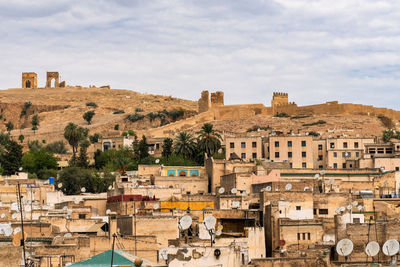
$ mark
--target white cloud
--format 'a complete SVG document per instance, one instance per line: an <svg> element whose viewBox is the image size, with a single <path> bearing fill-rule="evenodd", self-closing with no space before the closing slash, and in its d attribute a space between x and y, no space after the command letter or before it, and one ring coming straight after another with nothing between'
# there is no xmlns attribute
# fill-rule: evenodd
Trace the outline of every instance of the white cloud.
<svg viewBox="0 0 400 267"><path fill-rule="evenodd" d="M39 76L39 85L43 85L46 71L59 71L68 84L96 85L110 84L114 88L126 88L144 92L172 95L195 100L199 97L201 90L224 90L227 104L242 103L269 103L273 91L280 90L288 92L292 100L302 105L334 100L386 106L397 108L396 93L399 88L400 56L398 49L400 41L397 23L400 12L400 3L396 1L301 0L251 1L185 1L181 0L139 1L122 0L118 1L97 0L79 1L75 0L53 1L0 1L0 35L3 39L0 43L0 88L20 87L20 74L24 71L36 71Z"/></svg>

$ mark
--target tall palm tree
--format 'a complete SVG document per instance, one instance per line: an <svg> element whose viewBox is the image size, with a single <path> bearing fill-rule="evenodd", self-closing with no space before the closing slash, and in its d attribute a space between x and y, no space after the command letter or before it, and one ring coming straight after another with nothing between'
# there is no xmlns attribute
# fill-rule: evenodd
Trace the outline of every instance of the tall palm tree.
<svg viewBox="0 0 400 267"><path fill-rule="evenodd" d="M176 154L181 155L185 158L190 158L194 156L196 148L196 145L194 141L194 137L186 132L180 132L177 136L174 143L174 150Z"/></svg>
<svg viewBox="0 0 400 267"><path fill-rule="evenodd" d="M213 129L213 125L209 123L207 123L202 126L201 130L196 134L200 135L198 136L199 140L199 147L203 152L207 154L208 157L212 156L215 153L221 148L221 142L222 138L218 131L217 131Z"/></svg>

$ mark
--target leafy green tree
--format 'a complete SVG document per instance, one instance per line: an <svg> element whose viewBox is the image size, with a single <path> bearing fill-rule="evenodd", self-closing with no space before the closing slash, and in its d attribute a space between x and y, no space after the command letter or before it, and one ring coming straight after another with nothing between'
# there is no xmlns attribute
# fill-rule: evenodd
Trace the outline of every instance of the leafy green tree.
<svg viewBox="0 0 400 267"><path fill-rule="evenodd" d="M31 123L32 125L32 129L34 132L35 134L35 132L38 128L39 124L39 118L37 114L33 116L32 119Z"/></svg>
<svg viewBox="0 0 400 267"><path fill-rule="evenodd" d="M2 144L1 151L0 161L4 176L5 175L11 175L17 172L21 166L22 164L22 146L20 145L16 142L12 140L8 139L9 140Z"/></svg>
<svg viewBox="0 0 400 267"><path fill-rule="evenodd" d="M23 143L25 137L23 136L25 135L20 134L18 138L18 140L21 142L19 143Z"/></svg>
<svg viewBox="0 0 400 267"><path fill-rule="evenodd" d="M67 153L67 149L65 144L64 142L60 140L61 141L56 141L45 146L45 149L50 152L56 154L65 154Z"/></svg>
<svg viewBox="0 0 400 267"><path fill-rule="evenodd" d="M220 134L215 130L213 129L213 125L209 123L205 123L202 127L200 131L198 132L199 136L198 135L199 140L198 142L199 148L202 152L207 154L208 157L212 156L215 153L221 148L221 142L222 138Z"/></svg>
<svg viewBox="0 0 400 267"><path fill-rule="evenodd" d="M178 155L174 153L172 153L169 157L165 158L164 157L162 158L160 163L166 166L193 166L202 165L190 159L185 158L180 155Z"/></svg>
<svg viewBox="0 0 400 267"><path fill-rule="evenodd" d="M87 149L90 145L89 141L85 139L80 142L79 156L77 162L77 166L79 167L88 168L89 162L89 160L87 154Z"/></svg>
<svg viewBox="0 0 400 267"><path fill-rule="evenodd" d="M137 135L136 134L133 130L129 130L127 131L128 135L133 137Z"/></svg>
<svg viewBox="0 0 400 267"><path fill-rule="evenodd" d="M82 140L87 138L88 133L88 129L83 128L73 123L70 123L65 127L64 132L64 136L72 148L73 155L71 161L73 165L76 163L76 155L78 151L78 148L79 144Z"/></svg>
<svg viewBox="0 0 400 267"><path fill-rule="evenodd" d="M96 133L90 136L89 137L90 142L93 144L98 142L101 137L102 139L102 136L100 134Z"/></svg>
<svg viewBox="0 0 400 267"><path fill-rule="evenodd" d="M28 141L28 147L30 151L38 151L42 149L43 147L42 143L41 143L37 140L33 140L35 141Z"/></svg>
<svg viewBox="0 0 400 267"><path fill-rule="evenodd" d="M9 122L5 124L8 134L9 133L14 129L14 126L12 122Z"/></svg>
<svg viewBox="0 0 400 267"><path fill-rule="evenodd" d="M83 119L86 120L89 125L90 125L93 118L95 114L95 112L93 111L89 111L83 114Z"/></svg>
<svg viewBox="0 0 400 267"><path fill-rule="evenodd" d="M124 131L125 132L122 132L121 136L125 137L128 136L128 133Z"/></svg>
<svg viewBox="0 0 400 267"><path fill-rule="evenodd" d="M165 138L163 141L162 149L163 149L162 153L162 157L167 158L172 154L173 150L173 140L170 138Z"/></svg>
<svg viewBox="0 0 400 267"><path fill-rule="evenodd" d="M52 170L56 171L58 167L57 159L52 153L47 151L44 149L39 150L31 150L23 155L22 160L22 166L25 171L36 174L38 178L43 179L47 179L48 177L42 175L48 170Z"/></svg>
<svg viewBox="0 0 400 267"><path fill-rule="evenodd" d="M196 149L196 144L194 140L194 137L186 132L180 132L177 136L174 143L174 152L177 154L182 156L187 159L194 157Z"/></svg>
<svg viewBox="0 0 400 267"><path fill-rule="evenodd" d="M139 159L141 160L145 158L149 157L148 147L147 138L143 135L141 140L139 141L138 148Z"/></svg>
<svg viewBox="0 0 400 267"><path fill-rule="evenodd" d="M114 126L114 130L119 130L119 124L115 124Z"/></svg>

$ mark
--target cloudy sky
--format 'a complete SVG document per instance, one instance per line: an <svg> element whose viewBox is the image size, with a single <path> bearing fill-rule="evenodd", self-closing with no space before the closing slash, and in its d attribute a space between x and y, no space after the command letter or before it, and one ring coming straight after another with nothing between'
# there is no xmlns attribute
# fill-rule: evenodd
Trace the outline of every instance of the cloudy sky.
<svg viewBox="0 0 400 267"><path fill-rule="evenodd" d="M129 89L141 92L168 95L195 100L199 98L201 90L224 90L226 104L253 103L263 103L269 105L273 90L288 92L291 100L301 105L317 103L334 100L383 106L400 109L398 104L400 65L400 1L356 0L259 0L206 0L190 1L168 0L162 1L136 0L34 0L0 1L0 88L21 87L21 72L33 71L39 74L39 86L45 86L45 71L59 71L68 85L110 85L114 88Z"/></svg>

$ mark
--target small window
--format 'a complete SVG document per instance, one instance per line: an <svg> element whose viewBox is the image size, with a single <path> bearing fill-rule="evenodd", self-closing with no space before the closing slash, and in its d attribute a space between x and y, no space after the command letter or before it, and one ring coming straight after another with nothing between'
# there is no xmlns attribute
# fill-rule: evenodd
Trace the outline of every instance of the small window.
<svg viewBox="0 0 400 267"><path fill-rule="evenodd" d="M128 177L123 177L122 180L122 182L128 182Z"/></svg>
<svg viewBox="0 0 400 267"><path fill-rule="evenodd" d="M252 142L252 147L255 148L257 147L257 142Z"/></svg>
<svg viewBox="0 0 400 267"><path fill-rule="evenodd" d="M230 148L234 148L235 147L234 142L230 142Z"/></svg>
<svg viewBox="0 0 400 267"><path fill-rule="evenodd" d="M302 233L303 240L306 240L306 233Z"/></svg>
<svg viewBox="0 0 400 267"><path fill-rule="evenodd" d="M302 164L302 168L306 168L306 163L304 161Z"/></svg>
<svg viewBox="0 0 400 267"><path fill-rule="evenodd" d="M301 206L296 206L296 210L301 210Z"/></svg>
<svg viewBox="0 0 400 267"><path fill-rule="evenodd" d="M375 154L376 150L375 152L375 148L369 148L369 153L371 154Z"/></svg>
<svg viewBox="0 0 400 267"><path fill-rule="evenodd" d="M310 233L307 233L308 239L309 241L311 238L311 237Z"/></svg>
<svg viewBox="0 0 400 267"><path fill-rule="evenodd" d="M359 155L359 152L355 152L355 156L358 157L359 157L360 153Z"/></svg>
<svg viewBox="0 0 400 267"><path fill-rule="evenodd" d="M323 148L322 144L319 144L318 146L318 150L323 150Z"/></svg>
<svg viewBox="0 0 400 267"><path fill-rule="evenodd" d="M257 158L257 153L252 153L252 158L255 159Z"/></svg>
<svg viewBox="0 0 400 267"><path fill-rule="evenodd" d="M279 141L275 141L275 147L279 147Z"/></svg>
<svg viewBox="0 0 400 267"><path fill-rule="evenodd" d="M319 165L319 169L323 169L323 165Z"/></svg>
<svg viewBox="0 0 400 267"><path fill-rule="evenodd" d="M79 214L79 219L85 219L86 218L86 214Z"/></svg>
<svg viewBox="0 0 400 267"><path fill-rule="evenodd" d="M290 168L293 168L293 163L290 162L289 165Z"/></svg>
<svg viewBox="0 0 400 267"><path fill-rule="evenodd" d="M361 223L360 218L353 218L353 222L354 224L358 224Z"/></svg>
<svg viewBox="0 0 400 267"><path fill-rule="evenodd" d="M346 157L346 152L342 152L342 157Z"/></svg>
<svg viewBox="0 0 400 267"><path fill-rule="evenodd" d="M300 239L301 234L299 233L297 233L297 240L301 240Z"/></svg>
<svg viewBox="0 0 400 267"><path fill-rule="evenodd" d="M330 148L335 148L335 145L332 141L330 144Z"/></svg>
<svg viewBox="0 0 400 267"><path fill-rule="evenodd" d="M313 210L313 214L316 215L317 215L317 209L314 208Z"/></svg>
<svg viewBox="0 0 400 267"><path fill-rule="evenodd" d="M306 152L303 151L302 153L302 157L305 158L306 156Z"/></svg>
<svg viewBox="0 0 400 267"><path fill-rule="evenodd" d="M241 158L244 159L246 158L246 153L241 153Z"/></svg>
<svg viewBox="0 0 400 267"><path fill-rule="evenodd" d="M292 141L288 141L288 147L292 147Z"/></svg>
<svg viewBox="0 0 400 267"><path fill-rule="evenodd" d="M319 209L319 214L322 215L328 215L328 209Z"/></svg>
<svg viewBox="0 0 400 267"><path fill-rule="evenodd" d="M346 167L346 163L343 163L342 166L343 169L347 168Z"/></svg>
<svg viewBox="0 0 400 267"><path fill-rule="evenodd" d="M279 152L275 152L275 157L278 158L279 158Z"/></svg>
<svg viewBox="0 0 400 267"><path fill-rule="evenodd" d="M301 141L301 146L304 147L306 146L306 141L302 140L304 141Z"/></svg>
<svg viewBox="0 0 400 267"><path fill-rule="evenodd" d="M334 163L333 166L334 169L337 169L337 163Z"/></svg>
<svg viewBox="0 0 400 267"><path fill-rule="evenodd" d="M288 152L288 158L292 158L292 152Z"/></svg>
<svg viewBox="0 0 400 267"><path fill-rule="evenodd" d="M318 158L319 161L322 161L323 160L323 156L321 155L319 155Z"/></svg>
<svg viewBox="0 0 400 267"><path fill-rule="evenodd" d="M395 170L398 171L400 170L400 167L395 167Z"/></svg>
<svg viewBox="0 0 400 267"><path fill-rule="evenodd" d="M344 142L343 144L343 148L348 148L348 146L347 142Z"/></svg>
<svg viewBox="0 0 400 267"><path fill-rule="evenodd" d="M336 158L337 158L337 152L333 152L333 157Z"/></svg>
<svg viewBox="0 0 400 267"><path fill-rule="evenodd" d="M357 142L354 143L354 148L358 148L359 147L359 143Z"/></svg>
<svg viewBox="0 0 400 267"><path fill-rule="evenodd" d="M241 142L241 148L246 148L246 143L245 142Z"/></svg>

